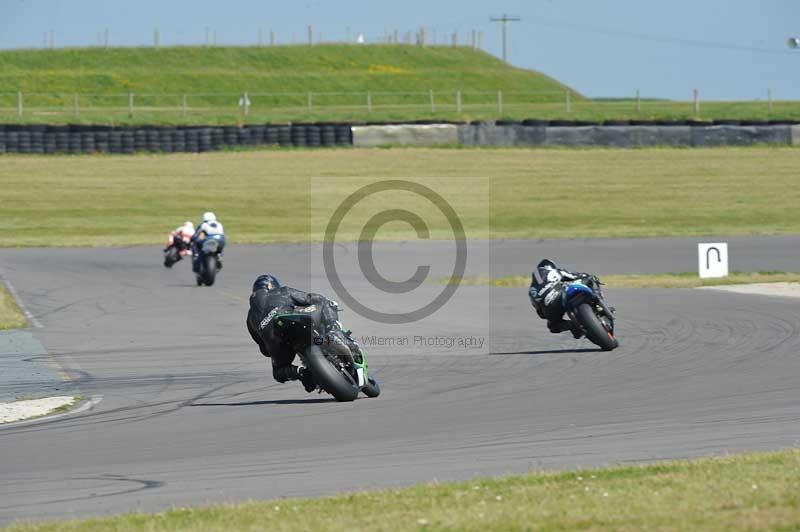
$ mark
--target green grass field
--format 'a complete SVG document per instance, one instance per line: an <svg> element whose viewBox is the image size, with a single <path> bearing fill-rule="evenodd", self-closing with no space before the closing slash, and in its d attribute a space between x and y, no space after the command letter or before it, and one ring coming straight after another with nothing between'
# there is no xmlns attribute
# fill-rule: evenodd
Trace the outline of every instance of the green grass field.
<svg viewBox="0 0 800 532"><path fill-rule="evenodd" d="M695 119L800 120L800 101L702 102L697 116L690 101L641 100L639 110L634 99L590 100L542 73L515 68L486 53L466 47L326 44L313 46L237 47L94 48L47 50L0 50L0 122L12 123L179 124L226 124L301 121L373 121L511 119L539 118L599 121L613 119ZM251 104L248 117L243 117L238 98L247 91ZM17 91L23 92L23 116L18 116ZM461 112L457 112L457 91L461 91ZM129 114L129 93L133 94L133 114ZM502 110L498 104L498 91L502 91ZM367 107L367 93L370 93L371 111ZM435 94L432 110L429 90Z"/></svg>
<svg viewBox="0 0 800 532"><path fill-rule="evenodd" d="M413 178L436 186L457 208L471 238L523 238L771 235L800 233L800 218L795 214L800 201L800 187L796 187L800 151L790 148L722 148L708 149L565 150L561 149L388 149L274 150L224 153L123 156L4 156L0 168L0 246L110 246L163 243L167 232L187 219L196 220L204 210L215 209L233 243L302 242L323 238L318 229L323 212L310 217L312 195L335 205L348 185L387 178ZM417 238L407 225L386 225L377 239L403 240ZM361 227L355 218L338 233L339 240L357 240ZM431 220L431 239L452 237L444 220ZM425 215L432 207L425 202L401 197L401 204ZM473 187L474 179L488 185L483 189ZM574 208L576 194L585 200Z"/></svg>
<svg viewBox="0 0 800 532"><path fill-rule="evenodd" d="M178 509L156 514L135 514L86 520L36 524L16 524L6 528L7 532L98 531L138 532L143 531L298 531L315 530L338 531L464 530L469 531L546 530L797 530L800 526L800 451L791 450L775 453L735 455L727 457L554 473L540 473L497 479L478 479L467 482L423 485L410 488L348 494L316 499L288 499L191 509Z"/></svg>
<svg viewBox="0 0 800 532"><path fill-rule="evenodd" d="M27 321L23 313L12 296L8 292L0 282L0 330L20 328L27 326Z"/></svg>

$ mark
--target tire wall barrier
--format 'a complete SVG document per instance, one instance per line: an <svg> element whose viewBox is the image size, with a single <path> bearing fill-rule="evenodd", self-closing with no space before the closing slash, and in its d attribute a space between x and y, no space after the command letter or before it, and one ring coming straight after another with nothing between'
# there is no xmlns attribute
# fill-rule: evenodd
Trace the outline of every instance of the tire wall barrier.
<svg viewBox="0 0 800 532"><path fill-rule="evenodd" d="M588 124L579 122L527 120L519 123L503 122L483 122L468 124L412 124L370 125L332 124L250 125L242 127L215 126L201 127L137 127L0 125L0 153L29 153L42 154L59 153L80 154L101 152L120 154L142 153L205 152L241 146L300 146L305 147L411 145L425 146L446 145L487 146L597 146L621 148L643 146L739 146L759 144L800 146L800 124L742 123L701 123L681 122L659 123L623 123Z"/></svg>
<svg viewBox="0 0 800 532"><path fill-rule="evenodd" d="M357 146L370 147L388 145L427 145L458 144L460 140L459 127L469 127L449 124L433 124L427 125L401 124L399 125L380 125L352 126L353 145Z"/></svg>
<svg viewBox="0 0 800 532"><path fill-rule="evenodd" d="M766 144L775 145L800 145L800 125L777 124L773 125L726 125L718 124L688 125L680 123L664 125L583 125L576 123L525 121L530 123L502 123L486 122L475 124L419 124L372 126L353 126L353 142L355 146L456 144L476 146L593 146L614 147L661 146L683 146L692 147Z"/></svg>
<svg viewBox="0 0 800 532"><path fill-rule="evenodd" d="M350 124L334 124L250 125L242 127L198 127L152 126L130 127L75 126L14 125L0 125L0 153L35 153L39 154L60 153L78 154L99 152L125 154L139 153L206 152L241 146L246 147L264 145L325 147L352 145L352 133Z"/></svg>

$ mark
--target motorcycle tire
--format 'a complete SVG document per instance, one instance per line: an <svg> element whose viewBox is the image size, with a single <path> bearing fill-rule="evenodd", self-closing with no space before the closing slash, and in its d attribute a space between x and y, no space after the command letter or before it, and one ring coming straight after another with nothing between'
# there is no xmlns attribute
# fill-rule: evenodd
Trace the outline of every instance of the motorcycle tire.
<svg viewBox="0 0 800 532"><path fill-rule="evenodd" d="M164 259L164 267L171 268L174 264L180 260L180 256L177 248L173 247L166 251Z"/></svg>
<svg viewBox="0 0 800 532"><path fill-rule="evenodd" d="M197 274L196 277L196 282L197 286L203 286L203 280L201 275Z"/></svg>
<svg viewBox="0 0 800 532"><path fill-rule="evenodd" d="M212 255L208 255L203 258L204 264L202 265L203 271L202 275L203 277L203 282L208 286L212 286L214 283L217 270L217 266L216 257Z"/></svg>
<svg viewBox="0 0 800 532"><path fill-rule="evenodd" d="M584 303L578 306L576 313L578 320L585 330L587 338L593 343L597 345L604 351L610 351L618 347L618 343L613 333L607 330L600 321L596 315L590 304Z"/></svg>
<svg viewBox="0 0 800 532"><path fill-rule="evenodd" d="M333 396L337 402L347 402L355 400L360 390L357 381L339 371L325 355L320 347L316 345L312 345L306 348L304 355L304 361L307 367L311 372L317 384L325 391Z"/></svg>
<svg viewBox="0 0 800 532"><path fill-rule="evenodd" d="M370 377L367 381L367 383L362 389L363 393L368 397L373 398L379 396L381 391L378 382L374 379Z"/></svg>

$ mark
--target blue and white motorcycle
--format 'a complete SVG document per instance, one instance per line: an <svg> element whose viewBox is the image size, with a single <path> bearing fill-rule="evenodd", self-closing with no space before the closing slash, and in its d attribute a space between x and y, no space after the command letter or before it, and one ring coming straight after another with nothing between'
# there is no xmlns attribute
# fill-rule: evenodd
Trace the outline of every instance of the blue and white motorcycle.
<svg viewBox="0 0 800 532"><path fill-rule="evenodd" d="M195 243L195 249L197 265L196 278L197 286L206 285L211 287L214 283L217 272L222 268L220 257L225 245L225 240L223 235L210 235Z"/></svg>
<svg viewBox="0 0 800 532"><path fill-rule="evenodd" d="M619 345L614 332L614 309L606 304L601 287L602 283L596 275L583 274L580 279L567 283L565 288L562 292L562 306L571 321L576 324L588 339L605 351L613 350Z"/></svg>

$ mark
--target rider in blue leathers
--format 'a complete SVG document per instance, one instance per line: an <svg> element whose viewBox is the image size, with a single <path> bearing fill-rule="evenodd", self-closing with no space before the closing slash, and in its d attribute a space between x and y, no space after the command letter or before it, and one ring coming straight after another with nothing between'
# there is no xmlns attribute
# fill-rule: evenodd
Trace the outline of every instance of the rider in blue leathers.
<svg viewBox="0 0 800 532"><path fill-rule="evenodd" d="M213 212L208 211L203 214L203 221L198 225L194 234L191 238L192 248L193 271L197 274L200 270L200 259L202 242L209 237L219 241L219 253L218 260L219 268L222 269L222 253L226 243L223 224L217 220Z"/></svg>
<svg viewBox="0 0 800 532"><path fill-rule="evenodd" d="M531 303L540 317L547 320L548 329L553 333L558 333L570 330L575 338L579 338L583 335L580 330L572 321L563 319L565 311L562 304L562 293L567 283L581 278L581 274L574 273L558 267L554 262L548 259L543 259L532 272L532 280L528 293Z"/></svg>

